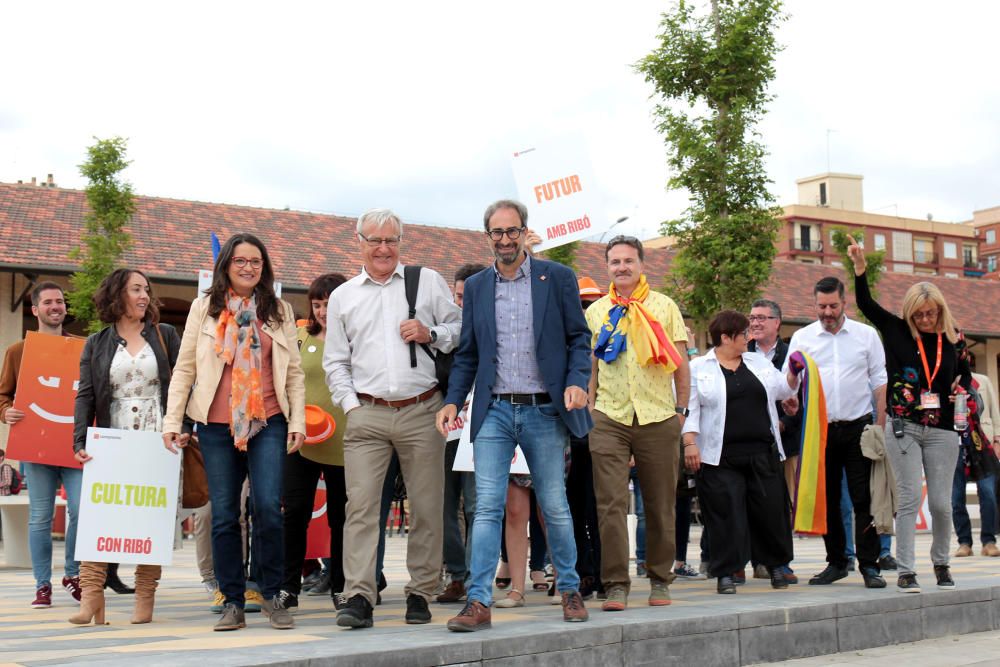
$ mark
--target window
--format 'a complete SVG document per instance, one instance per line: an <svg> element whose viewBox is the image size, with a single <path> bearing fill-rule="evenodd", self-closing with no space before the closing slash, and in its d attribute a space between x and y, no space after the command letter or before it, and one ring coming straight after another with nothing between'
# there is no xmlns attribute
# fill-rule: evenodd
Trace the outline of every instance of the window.
<svg viewBox="0 0 1000 667"><path fill-rule="evenodd" d="M987 262L987 266L988 272L992 272L996 271L997 267L997 256L993 255L988 257Z"/></svg>
<svg viewBox="0 0 1000 667"><path fill-rule="evenodd" d="M886 235L877 233L874 236L874 251L886 251Z"/></svg>
<svg viewBox="0 0 1000 667"><path fill-rule="evenodd" d="M976 246L971 244L963 244L963 265L966 267L975 267L978 265L976 249Z"/></svg>
<svg viewBox="0 0 1000 667"><path fill-rule="evenodd" d="M913 261L916 263L931 264L935 263L934 248L934 243L932 239L923 239L917 238L913 240Z"/></svg>
<svg viewBox="0 0 1000 667"><path fill-rule="evenodd" d="M985 240L987 244L994 244L996 241L996 232L994 229L986 230L985 236Z"/></svg>
<svg viewBox="0 0 1000 667"><path fill-rule="evenodd" d="M826 182L819 183L819 206L827 206L827 191Z"/></svg>
<svg viewBox="0 0 1000 667"><path fill-rule="evenodd" d="M945 259L957 260L957 244L953 242L943 242L943 254Z"/></svg>
<svg viewBox="0 0 1000 667"><path fill-rule="evenodd" d="M810 244L811 228L809 225L800 225L800 240L799 249L807 251L811 250Z"/></svg>

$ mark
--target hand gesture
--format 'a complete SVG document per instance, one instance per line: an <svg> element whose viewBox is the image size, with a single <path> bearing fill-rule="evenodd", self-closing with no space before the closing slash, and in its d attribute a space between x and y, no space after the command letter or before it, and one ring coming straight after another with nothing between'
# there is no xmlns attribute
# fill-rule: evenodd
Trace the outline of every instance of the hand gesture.
<svg viewBox="0 0 1000 667"><path fill-rule="evenodd" d="M165 448L172 453L177 454L179 449L183 449L187 444L191 434L185 433L180 434L171 432L161 434Z"/></svg>
<svg viewBox="0 0 1000 667"><path fill-rule="evenodd" d="M455 424L457 417L457 406L451 404L447 404L438 411L435 420L437 429L442 436L446 437Z"/></svg>
<svg viewBox="0 0 1000 667"><path fill-rule="evenodd" d="M866 267L866 260L863 247L858 242L851 234L847 236L850 243L847 249L848 255L854 266L855 275L859 276L865 273Z"/></svg>

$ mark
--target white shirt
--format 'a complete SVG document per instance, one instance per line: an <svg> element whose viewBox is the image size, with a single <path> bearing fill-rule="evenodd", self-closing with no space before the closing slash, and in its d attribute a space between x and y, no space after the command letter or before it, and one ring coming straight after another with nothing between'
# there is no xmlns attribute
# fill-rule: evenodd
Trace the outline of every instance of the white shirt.
<svg viewBox="0 0 1000 667"><path fill-rule="evenodd" d="M406 299L403 266L400 262L386 283L378 283L362 268L361 273L334 290L329 299L323 366L333 401L346 412L360 405L357 394L362 393L387 400L402 400L422 394L437 384L434 363L424 350L417 346L417 367L410 367L410 348L400 335L399 324L408 318L409 307ZM446 282L438 273L425 267L421 269L416 305L416 319L437 333L437 342L429 344L434 351L449 352L458 345L461 327L461 309L454 303Z"/></svg>
<svg viewBox="0 0 1000 667"><path fill-rule="evenodd" d="M721 459L727 405L726 382L714 348L705 355L690 362L691 391L688 405L690 413L684 424L683 433L696 433L699 453L703 462L712 465L718 465ZM767 394L767 406L773 435L781 461L785 459L778 422L776 402L794 396L798 388L789 387L785 373L778 371L764 355L755 351L742 353L743 363L763 385Z"/></svg>
<svg viewBox="0 0 1000 667"><path fill-rule="evenodd" d="M884 348L876 330L871 326L845 318L843 325L836 334L826 332L819 320L795 332L790 342L784 368L787 369L788 360L795 351L800 350L812 357L818 366L826 400L828 422L852 421L872 412L872 391L887 384L887 375Z"/></svg>

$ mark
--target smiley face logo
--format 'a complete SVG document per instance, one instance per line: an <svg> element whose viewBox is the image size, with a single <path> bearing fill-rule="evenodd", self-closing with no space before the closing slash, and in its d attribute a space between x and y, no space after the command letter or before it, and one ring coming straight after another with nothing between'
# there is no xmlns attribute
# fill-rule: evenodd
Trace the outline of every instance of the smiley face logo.
<svg viewBox="0 0 1000 667"><path fill-rule="evenodd" d="M58 424L72 424L74 420L73 414L68 416L54 413L42 407L36 402L31 402L28 407L31 411L43 419ZM37 382L43 387L59 390L62 383L62 378L57 376L43 377L45 376L37 376ZM72 391L77 392L80 380L75 380L72 384Z"/></svg>

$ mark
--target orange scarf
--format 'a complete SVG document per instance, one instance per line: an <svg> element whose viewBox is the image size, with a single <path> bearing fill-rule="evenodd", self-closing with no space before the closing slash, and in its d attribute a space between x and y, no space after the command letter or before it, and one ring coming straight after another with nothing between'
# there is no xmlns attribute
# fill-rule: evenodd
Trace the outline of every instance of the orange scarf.
<svg viewBox="0 0 1000 667"><path fill-rule="evenodd" d="M241 451L246 451L248 441L266 426L266 413L264 405L261 372L262 360L260 335L257 329L256 297L243 298L230 291L228 297L228 308L220 313L216 333L215 352L224 362L232 366L232 375L230 405L230 431L234 439L234 446Z"/></svg>

